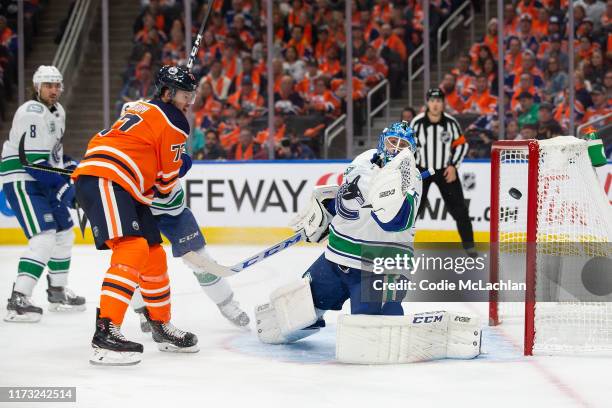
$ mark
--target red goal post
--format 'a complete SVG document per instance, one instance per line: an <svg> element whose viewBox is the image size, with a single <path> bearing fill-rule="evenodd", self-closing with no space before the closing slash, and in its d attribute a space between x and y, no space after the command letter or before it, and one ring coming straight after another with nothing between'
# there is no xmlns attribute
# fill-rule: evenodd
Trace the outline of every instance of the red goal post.
<svg viewBox="0 0 612 408"><path fill-rule="evenodd" d="M498 141L493 144L491 156L490 278L493 283L514 274L526 283L525 299L506 302L497 291L490 291L489 312L489 325L499 325L510 315L524 321L524 355L532 355L534 350L547 352L612 350L612 303L568 296L561 283L574 289L579 287L580 269L563 257L570 251L575 258L574 247L580 247L578 256L610 258L610 243L612 239L612 211L608 200L591 166L586 143L569 135L543 141L532 140ZM556 279L550 280L551 270Z"/></svg>

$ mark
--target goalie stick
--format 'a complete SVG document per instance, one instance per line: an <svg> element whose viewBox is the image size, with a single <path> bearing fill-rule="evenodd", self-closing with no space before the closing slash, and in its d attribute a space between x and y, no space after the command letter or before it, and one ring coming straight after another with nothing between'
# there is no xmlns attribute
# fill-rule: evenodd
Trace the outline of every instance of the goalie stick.
<svg viewBox="0 0 612 408"><path fill-rule="evenodd" d="M201 269L207 273L222 277L227 277L232 276L251 266L300 242L305 241L306 236L302 229L293 235L255 254L243 260L232 266L225 266L212 261L212 259L203 257L194 252L190 252L184 255L187 261Z"/></svg>
<svg viewBox="0 0 612 408"><path fill-rule="evenodd" d="M18 156L22 167L53 173L65 176L72 176L73 171L68 169L60 168L33 163L28 162L27 157L25 151L25 140L26 134L24 133L21 138L18 148ZM75 210L76 210L79 228L83 238L85 234L85 228L87 224L87 219L86 214L82 213L77 201L75 199Z"/></svg>
<svg viewBox="0 0 612 408"><path fill-rule="evenodd" d="M303 229L291 236L247 258L231 267L222 265L215 262L210 258L203 257L193 251L186 254L184 256L188 262L206 272L217 276L224 277L232 276L251 266L300 242L307 240ZM428 169L421 172L421 178L424 180L436 173L433 169Z"/></svg>

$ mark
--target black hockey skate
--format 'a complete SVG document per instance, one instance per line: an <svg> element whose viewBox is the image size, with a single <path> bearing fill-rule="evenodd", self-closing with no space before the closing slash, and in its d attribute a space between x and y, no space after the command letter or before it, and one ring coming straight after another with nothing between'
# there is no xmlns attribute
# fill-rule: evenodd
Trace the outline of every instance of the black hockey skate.
<svg viewBox="0 0 612 408"><path fill-rule="evenodd" d="M169 322L165 323L151 319L148 312L145 307L144 315L149 323L151 328L153 339L157 344L160 351L186 353L194 353L199 351L198 340L196 335L192 333L183 331L175 327Z"/></svg>
<svg viewBox="0 0 612 408"><path fill-rule="evenodd" d="M141 330L143 333L147 333L151 332L151 327L144 313L146 309L144 306L140 308L135 308L134 311L138 314L140 321L140 326Z"/></svg>
<svg viewBox="0 0 612 408"><path fill-rule="evenodd" d="M7 314L4 319L7 322L31 322L31 323L40 321L43 312L42 308L36 306L32 304L30 298L19 292L13 290L10 299L8 299L7 308Z"/></svg>
<svg viewBox="0 0 612 408"><path fill-rule="evenodd" d="M132 365L139 363L143 352L143 345L138 343L129 341L123 336L120 330L120 326L115 325L109 318L99 318L100 309L97 309L96 318L96 330L92 340L92 344L93 352L90 358L90 363L96 365L109 365L113 366Z"/></svg>
<svg viewBox="0 0 612 408"><path fill-rule="evenodd" d="M47 274L48 287L47 291L49 304L48 309L53 312L61 312L84 311L86 308L85 303L86 301L84 297L78 296L71 290L67 287L55 286L51 285L50 277Z"/></svg>

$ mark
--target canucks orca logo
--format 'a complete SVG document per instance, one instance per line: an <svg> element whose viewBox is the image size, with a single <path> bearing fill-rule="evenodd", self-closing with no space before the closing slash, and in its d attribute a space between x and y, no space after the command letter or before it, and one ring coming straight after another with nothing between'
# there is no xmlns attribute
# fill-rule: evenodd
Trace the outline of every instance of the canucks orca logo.
<svg viewBox="0 0 612 408"><path fill-rule="evenodd" d="M338 190L336 202L336 211L342 218L350 220L355 220L359 218L359 210L351 210L345 206L344 202L347 201L355 200L359 206L363 205L365 201L361 192L358 186L358 183L361 176L359 175L351 181L342 185Z"/></svg>

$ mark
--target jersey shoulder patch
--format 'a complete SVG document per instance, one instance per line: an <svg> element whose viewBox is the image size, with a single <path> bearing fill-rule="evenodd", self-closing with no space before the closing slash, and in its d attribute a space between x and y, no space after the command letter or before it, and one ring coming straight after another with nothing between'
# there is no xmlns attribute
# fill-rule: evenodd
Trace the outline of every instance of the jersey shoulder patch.
<svg viewBox="0 0 612 408"><path fill-rule="evenodd" d="M166 121L172 126L181 132L182 132L187 138L190 132L190 127L184 114L177 108L173 104L169 103L165 103L158 99L154 99L148 102L148 103L157 107L162 113L165 117Z"/></svg>
<svg viewBox="0 0 612 408"><path fill-rule="evenodd" d="M30 101L26 103L26 105L25 112L29 112L33 113L42 114L44 113L44 107L41 103L34 101Z"/></svg>

